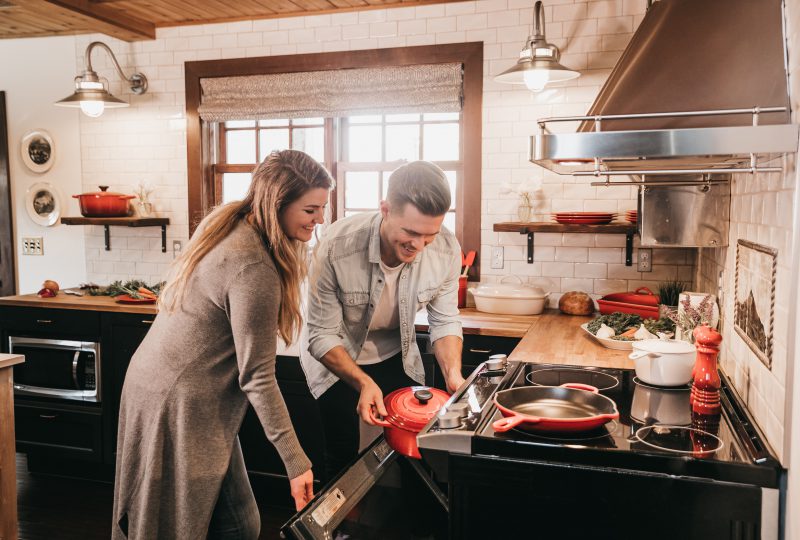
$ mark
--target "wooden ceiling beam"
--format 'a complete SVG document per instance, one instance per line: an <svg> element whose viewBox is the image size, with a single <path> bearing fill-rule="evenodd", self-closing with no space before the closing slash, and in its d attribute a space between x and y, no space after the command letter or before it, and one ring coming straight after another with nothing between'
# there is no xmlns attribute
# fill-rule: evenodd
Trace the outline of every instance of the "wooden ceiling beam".
<svg viewBox="0 0 800 540"><path fill-rule="evenodd" d="M35 11L39 13L52 15L54 10L59 10L64 15L75 21L75 26L84 28L88 31L102 33L128 42L155 39L157 29L153 23L126 15L118 10L104 6L88 0L26 0L24 5L26 10Z"/></svg>

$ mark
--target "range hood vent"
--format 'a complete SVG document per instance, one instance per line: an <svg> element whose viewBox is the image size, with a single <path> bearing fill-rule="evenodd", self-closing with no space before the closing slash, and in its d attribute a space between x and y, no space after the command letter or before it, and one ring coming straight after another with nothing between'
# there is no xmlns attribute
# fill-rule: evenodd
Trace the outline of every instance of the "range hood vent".
<svg viewBox="0 0 800 540"><path fill-rule="evenodd" d="M705 174L740 172L764 172L781 170L780 155L797 151L799 126L790 123L781 0L660 0L652 5L586 116L539 119L539 133L531 137L531 161L558 173L582 176ZM566 122L577 124L577 133L561 133Z"/></svg>

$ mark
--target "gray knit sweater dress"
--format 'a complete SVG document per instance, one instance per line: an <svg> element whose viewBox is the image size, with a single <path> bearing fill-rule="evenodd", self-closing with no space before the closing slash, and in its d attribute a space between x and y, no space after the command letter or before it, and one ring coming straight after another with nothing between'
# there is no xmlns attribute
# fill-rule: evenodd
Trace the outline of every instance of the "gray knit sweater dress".
<svg viewBox="0 0 800 540"><path fill-rule="evenodd" d="M202 259L190 278L182 308L158 314L149 333L132 358L123 387L119 420L112 539L125 539L120 523L126 523L130 539L204 539L222 482L232 458L241 459L241 451L236 439L248 402L254 407L269 440L275 445L291 479L312 467L297 439L275 377L276 339L281 287L276 267L258 233L243 221Z"/></svg>

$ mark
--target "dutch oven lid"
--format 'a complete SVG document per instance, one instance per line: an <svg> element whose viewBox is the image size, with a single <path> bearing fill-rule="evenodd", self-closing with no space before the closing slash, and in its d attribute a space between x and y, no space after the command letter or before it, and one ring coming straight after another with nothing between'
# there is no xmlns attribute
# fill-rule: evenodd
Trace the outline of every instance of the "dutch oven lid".
<svg viewBox="0 0 800 540"><path fill-rule="evenodd" d="M646 339L632 342L633 349L656 353L674 353L678 354L689 353L696 351L695 346L685 341L669 339Z"/></svg>
<svg viewBox="0 0 800 540"><path fill-rule="evenodd" d="M95 192L83 193L77 196L96 197L96 198L109 197L113 197L117 198L120 197L124 197L133 198L133 196L120 193L112 192L107 191L110 186L103 186L99 186L100 191Z"/></svg>
<svg viewBox="0 0 800 540"><path fill-rule="evenodd" d="M547 296L544 290L538 287L520 284L502 283L488 283L479 285L472 293L479 296L494 298L509 298L532 299L541 299Z"/></svg>
<svg viewBox="0 0 800 540"><path fill-rule="evenodd" d="M424 386L412 386L396 390L385 397L384 402L388 415L386 419L394 425L405 429L409 431L418 432L436 415L450 396L445 392L441 390Z"/></svg>

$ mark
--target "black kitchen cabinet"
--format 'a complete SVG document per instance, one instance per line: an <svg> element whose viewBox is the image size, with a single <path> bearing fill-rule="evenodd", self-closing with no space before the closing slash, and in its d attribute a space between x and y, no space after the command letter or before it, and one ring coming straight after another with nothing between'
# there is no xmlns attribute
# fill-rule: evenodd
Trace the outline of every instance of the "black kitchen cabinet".
<svg viewBox="0 0 800 540"><path fill-rule="evenodd" d="M15 405L16 445L18 451L22 452L52 455L62 459L95 462L99 463L103 460L101 433L102 412L100 408L94 408L68 405L63 402L55 403L17 399Z"/></svg>
<svg viewBox="0 0 800 540"><path fill-rule="evenodd" d="M103 398L107 413L104 417L104 432L105 462L111 464L115 464L117 433L121 392L128 366L133 355L145 337L156 315L142 314L116 313L105 313L103 317L103 350L107 352L104 356L105 390Z"/></svg>
<svg viewBox="0 0 800 540"><path fill-rule="evenodd" d="M519 338L463 334L462 363L462 374L465 378L474 371L479 364L487 360L489 356L496 354L510 354L519 342ZM423 355L434 353L428 333L417 332L417 343ZM431 385L440 388L444 388L438 364L434 363L434 381Z"/></svg>

